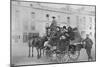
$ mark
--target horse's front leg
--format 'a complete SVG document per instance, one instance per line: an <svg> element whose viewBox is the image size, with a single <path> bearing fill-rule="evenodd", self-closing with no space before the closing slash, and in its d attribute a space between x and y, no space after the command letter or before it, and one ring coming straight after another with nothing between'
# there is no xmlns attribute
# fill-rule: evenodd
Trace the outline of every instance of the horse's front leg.
<svg viewBox="0 0 100 67"><path fill-rule="evenodd" d="M39 58L41 58L41 50L42 52L41 48L40 51Z"/></svg>
<svg viewBox="0 0 100 67"><path fill-rule="evenodd" d="M32 45L32 58L34 56L33 51L34 50Z"/></svg>
<svg viewBox="0 0 100 67"><path fill-rule="evenodd" d="M37 48L36 47L37 51L37 59L39 59L39 49Z"/></svg>
<svg viewBox="0 0 100 67"><path fill-rule="evenodd" d="M29 45L29 53L28 57L30 57L30 49L31 47Z"/></svg>
<svg viewBox="0 0 100 67"><path fill-rule="evenodd" d="M43 56L45 56L45 49L43 47Z"/></svg>

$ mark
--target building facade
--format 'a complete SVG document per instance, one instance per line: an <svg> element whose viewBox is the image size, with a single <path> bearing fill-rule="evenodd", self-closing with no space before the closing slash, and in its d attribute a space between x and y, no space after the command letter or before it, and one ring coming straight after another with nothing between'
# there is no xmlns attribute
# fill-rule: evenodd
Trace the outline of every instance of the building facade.
<svg viewBox="0 0 100 67"><path fill-rule="evenodd" d="M11 10L12 14L10 15L12 15L11 19L12 17L11 23L12 21L12 34L13 38L18 39L18 37L21 41L21 43L23 39L23 35L28 33L34 32L32 33L36 32L40 34L40 36L43 36L45 33L45 28L47 24L50 25L52 21L52 16L55 16L56 18L57 24L61 26L65 25L66 27L71 26L72 28L76 27L78 28L80 33L83 38L85 38L86 34L90 34L93 41L96 42L94 41L95 37L95 7L93 6L89 6L87 7L83 6L79 6L79 5L75 7L74 5L63 5L65 6L60 8L56 7L58 8L54 8L51 6L49 6L43 3L33 2L35 3L27 2L29 3L25 2L20 2L12 1ZM45 16L48 14L50 16Z"/></svg>

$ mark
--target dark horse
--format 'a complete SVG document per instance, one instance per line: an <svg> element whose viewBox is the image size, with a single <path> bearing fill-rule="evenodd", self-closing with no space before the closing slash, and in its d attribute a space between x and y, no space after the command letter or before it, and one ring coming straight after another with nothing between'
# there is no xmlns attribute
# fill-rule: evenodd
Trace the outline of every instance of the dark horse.
<svg viewBox="0 0 100 67"><path fill-rule="evenodd" d="M32 58L34 56L33 53L34 52L33 49L35 47L37 51L37 58L39 59L41 56L42 49L44 48L44 44L46 40L47 42L47 37L45 36L41 37L39 37L30 39L28 45L29 43L29 58L30 56L30 49L32 46ZM43 54L44 54L44 53L43 52Z"/></svg>

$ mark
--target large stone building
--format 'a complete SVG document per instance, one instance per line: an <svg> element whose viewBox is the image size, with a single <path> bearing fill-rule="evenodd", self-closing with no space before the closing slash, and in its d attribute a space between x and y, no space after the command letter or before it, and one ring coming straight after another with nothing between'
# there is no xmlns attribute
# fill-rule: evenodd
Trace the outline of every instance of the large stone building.
<svg viewBox="0 0 100 67"><path fill-rule="evenodd" d="M23 34L25 34L31 32L39 32L42 37L45 33L45 28L47 24L51 25L50 24L52 20L52 16L55 16L56 18L56 20L58 24L59 25L64 26L62 25L70 26L74 28L74 27L78 27L79 31L83 38L86 34L90 34L92 39L95 39L95 6L84 6L78 5L62 4L53 4L47 3L49 4L44 3L34 2L22 2L12 1L11 9L12 15L11 13L12 17L11 16L12 20L12 36L15 37L16 35L20 36L21 41L23 38ZM49 16L47 17L46 15L48 14Z"/></svg>

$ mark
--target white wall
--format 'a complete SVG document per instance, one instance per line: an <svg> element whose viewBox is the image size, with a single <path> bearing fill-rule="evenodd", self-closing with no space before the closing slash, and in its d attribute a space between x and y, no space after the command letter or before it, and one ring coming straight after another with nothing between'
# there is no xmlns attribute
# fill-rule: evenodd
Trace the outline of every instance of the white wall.
<svg viewBox="0 0 100 67"><path fill-rule="evenodd" d="M92 38L94 41L94 37L95 27L94 29L95 25L94 26L95 22L95 16L80 14L81 13L77 14L73 13L71 14L67 14L56 12L43 10L31 8L29 3L21 3L18 5L14 3L12 6L12 24L13 34L15 33L21 35L23 39L23 36L22 36L24 32L39 32L42 37L45 33L45 29L46 23L51 23L52 19L52 16L55 16L56 17L56 21L57 21L59 26L59 24L62 25L67 25L65 26L69 25L72 26L73 28L78 26L76 25L79 24L78 30L79 29L81 35L81 31L85 31L84 35L83 33L82 36L84 39L86 35L86 34L90 34L91 31L92 33L91 39ZM51 15L49 17L49 21L46 17L46 13L47 14ZM67 16L68 17L70 17L70 25L68 22ZM35 28L35 30L33 30L32 31L31 26L34 26ZM91 23L93 28L90 30L89 27L90 29L90 25ZM32 12L36 13L32 16L31 12ZM84 18L85 16L85 20ZM26 6L28 7L25 7Z"/></svg>

